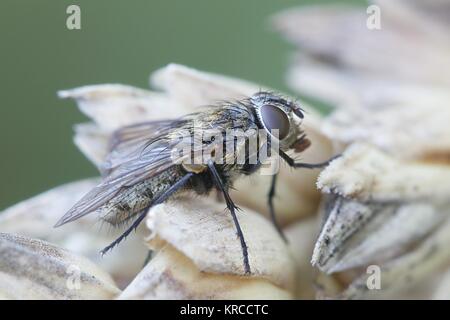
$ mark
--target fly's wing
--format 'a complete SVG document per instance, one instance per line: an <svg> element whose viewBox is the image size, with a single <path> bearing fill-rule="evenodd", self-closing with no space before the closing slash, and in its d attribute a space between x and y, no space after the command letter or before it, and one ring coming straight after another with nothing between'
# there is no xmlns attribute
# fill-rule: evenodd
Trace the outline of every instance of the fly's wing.
<svg viewBox="0 0 450 320"><path fill-rule="evenodd" d="M120 191L132 186L142 181L157 175L175 164L172 158L172 150L178 145L179 141L170 137L169 133L184 123L179 121L189 121L187 120L174 120L168 121L148 122L119 129L115 134L111 145L112 149L102 168L103 174L102 182L98 185L86 195L77 203L57 222L56 227L75 220L85 215L94 211L117 195Z"/></svg>
<svg viewBox="0 0 450 320"><path fill-rule="evenodd" d="M178 120L166 120L140 123L122 128L114 132L110 142L109 153L104 162L99 168L101 173L104 177L108 175L116 168L124 163L141 156L144 150L162 138L168 135L173 129L186 124L187 120L183 119Z"/></svg>

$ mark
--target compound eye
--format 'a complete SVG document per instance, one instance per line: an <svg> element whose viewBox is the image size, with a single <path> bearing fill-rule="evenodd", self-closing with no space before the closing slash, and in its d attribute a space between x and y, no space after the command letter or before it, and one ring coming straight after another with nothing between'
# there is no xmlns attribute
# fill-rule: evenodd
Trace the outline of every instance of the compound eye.
<svg viewBox="0 0 450 320"><path fill-rule="evenodd" d="M289 119L285 112L280 109L280 108L269 105L265 105L260 108L260 112L263 123L267 131L271 131L277 129L279 136L278 138L281 140L285 138L289 134L290 124Z"/></svg>
<svg viewBox="0 0 450 320"><path fill-rule="evenodd" d="M300 108L296 108L294 109L293 110L294 114L301 119L305 118L304 117L304 115L301 109Z"/></svg>

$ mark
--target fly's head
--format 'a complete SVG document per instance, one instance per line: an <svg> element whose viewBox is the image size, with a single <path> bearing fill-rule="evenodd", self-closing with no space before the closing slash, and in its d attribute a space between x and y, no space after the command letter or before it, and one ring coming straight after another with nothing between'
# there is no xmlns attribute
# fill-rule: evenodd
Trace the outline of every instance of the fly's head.
<svg viewBox="0 0 450 320"><path fill-rule="evenodd" d="M300 127L304 114L300 106L295 102L289 100L277 94L270 92L259 92L250 97L251 105L256 115L257 123L258 127L265 130L270 137L272 142L275 141L281 150L286 151L292 149L298 153L309 147L310 143L304 134Z"/></svg>

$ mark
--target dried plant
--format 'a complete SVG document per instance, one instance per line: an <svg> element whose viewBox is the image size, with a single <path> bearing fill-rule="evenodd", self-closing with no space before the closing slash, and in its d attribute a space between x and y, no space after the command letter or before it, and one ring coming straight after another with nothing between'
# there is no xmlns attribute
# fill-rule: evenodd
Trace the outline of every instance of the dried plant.
<svg viewBox="0 0 450 320"><path fill-rule="evenodd" d="M215 196L199 197L187 194L154 207L137 231L111 253L102 258L97 252L114 239L119 231L98 224L97 216L91 215L57 229L51 228L62 214L96 184L97 178L69 183L8 208L0 216L0 297L30 299L207 299L418 298L450 298L449 274L450 252L447 246L450 240L450 167L449 96L450 45L447 34L450 6L442 1L377 1L383 15L381 30L367 30L365 8L324 5L294 9L278 14L274 19L274 26L291 41L299 46L288 73L288 82L292 88L336 107L330 115L323 117L305 102L300 102L307 113L302 126L313 144L302 155L302 161L318 162L339 151L343 155L322 171L293 171L282 165L275 205L289 243L283 242L267 218L266 196L269 176L255 175L238 181L232 196L243 210L239 216L248 244L253 273L249 276L244 274L240 249L231 219L223 204ZM75 126L75 144L96 166L100 166L108 151L107 145L113 131L125 125L143 121L171 118L183 115L220 100L241 99L261 89L258 85L173 64L152 73L151 80L152 91L116 84L94 85L59 92L60 98L72 98L92 121ZM373 290L368 284L367 266L378 266L381 273L381 289ZM148 250L153 250L152 258L143 266Z"/></svg>
<svg viewBox="0 0 450 320"><path fill-rule="evenodd" d="M359 7L317 6L289 10L276 16L273 23L287 38L299 46L288 75L289 85L300 92L336 106L335 110L323 122L321 130L334 144L335 148L343 151L343 157L333 163L321 173L317 185L327 196L323 209L324 221L312 255L312 263L326 275L318 276L324 285L321 295L328 297L357 298L393 297L450 298L449 288L433 288L431 279L450 266L450 251L447 247L448 217L450 206L450 185L448 178L450 171L450 133L448 123L450 119L450 96L448 92L450 61L450 42L447 35L450 3L441 1L383 1L373 2L379 7L382 17L380 30L369 30L366 26L367 13ZM373 264L381 268L381 290L368 290L366 267Z"/></svg>

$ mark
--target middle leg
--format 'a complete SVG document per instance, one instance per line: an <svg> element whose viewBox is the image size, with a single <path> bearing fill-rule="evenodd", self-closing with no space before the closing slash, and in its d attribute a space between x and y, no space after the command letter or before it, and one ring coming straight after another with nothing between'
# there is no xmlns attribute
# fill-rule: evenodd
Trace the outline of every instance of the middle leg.
<svg viewBox="0 0 450 320"><path fill-rule="evenodd" d="M238 220L236 215L236 211L237 207L236 206L229 195L216 168L214 163L211 161L208 162L208 167L212 175L214 181L216 185L222 192L226 202L228 208L231 214L237 231L237 235L240 241L243 255L244 268L246 275L251 273L248 256L248 251L244 236L242 231Z"/></svg>

